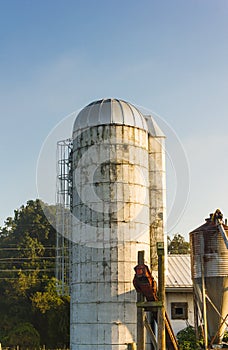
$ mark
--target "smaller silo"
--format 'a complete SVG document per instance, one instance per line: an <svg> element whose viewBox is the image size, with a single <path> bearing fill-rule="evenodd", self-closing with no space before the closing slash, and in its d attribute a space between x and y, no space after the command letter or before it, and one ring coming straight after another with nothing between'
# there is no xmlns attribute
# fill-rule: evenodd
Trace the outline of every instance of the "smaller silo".
<svg viewBox="0 0 228 350"><path fill-rule="evenodd" d="M192 274L195 295L198 306L198 311L203 309L202 285L205 285L206 305L207 326L209 342L213 341L214 344L220 344L223 337L226 325L224 321L228 313L228 250L222 236L213 220L212 215L210 215L210 218L206 219L206 223L196 229L190 233L191 254ZM223 227L226 233L228 233L228 226L222 224Z"/></svg>

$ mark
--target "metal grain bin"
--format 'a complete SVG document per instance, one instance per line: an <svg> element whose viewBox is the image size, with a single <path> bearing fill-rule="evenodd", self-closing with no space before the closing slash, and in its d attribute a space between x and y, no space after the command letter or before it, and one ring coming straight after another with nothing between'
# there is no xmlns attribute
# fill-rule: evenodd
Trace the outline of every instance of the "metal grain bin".
<svg viewBox="0 0 228 350"><path fill-rule="evenodd" d="M191 254L192 274L196 299L198 306L199 317L203 315L202 288L202 284L205 283L206 303L208 334L209 341L213 341L216 344L220 344L226 327L224 320L228 313L228 250L222 236L213 220L211 214L210 218L206 219L206 223L201 226L190 233ZM228 232L228 226L222 224L223 227L226 233Z"/></svg>

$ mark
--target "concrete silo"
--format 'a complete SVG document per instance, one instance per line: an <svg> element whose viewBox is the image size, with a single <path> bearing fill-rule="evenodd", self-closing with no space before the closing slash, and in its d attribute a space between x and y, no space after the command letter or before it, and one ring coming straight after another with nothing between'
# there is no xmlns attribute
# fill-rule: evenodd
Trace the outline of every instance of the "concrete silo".
<svg viewBox="0 0 228 350"><path fill-rule="evenodd" d="M165 204L164 195L164 149L162 141L164 136L151 117L145 117L139 110L129 103L115 99L104 99L92 103L85 107L77 116L74 124L73 133L72 174L72 205L73 221L71 269L71 350L125 350L128 344L136 342L136 295L132 282L134 274L133 268L137 263L137 251L145 250L145 261L150 264L151 248L151 239L153 235L153 241L163 241ZM152 236L151 227L155 228ZM152 140L157 137L156 142ZM152 134L156 131L157 135Z"/></svg>
<svg viewBox="0 0 228 350"><path fill-rule="evenodd" d="M149 192L150 214L150 266L153 272L158 269L157 249L156 242L164 242L164 243L166 247L166 240L164 241L164 234L165 229L166 215L166 182L165 159L165 136L151 115L145 115L148 127L148 141L149 163Z"/></svg>
<svg viewBox="0 0 228 350"><path fill-rule="evenodd" d="M228 234L228 226L227 226L221 222L219 225L215 222L212 214L204 224L190 233L191 252L192 274L196 303L196 310L199 318L204 318L204 324L206 324L206 335L208 332L208 339L205 340L214 345L213 346L221 344L227 322L228 308L228 250L226 246Z"/></svg>

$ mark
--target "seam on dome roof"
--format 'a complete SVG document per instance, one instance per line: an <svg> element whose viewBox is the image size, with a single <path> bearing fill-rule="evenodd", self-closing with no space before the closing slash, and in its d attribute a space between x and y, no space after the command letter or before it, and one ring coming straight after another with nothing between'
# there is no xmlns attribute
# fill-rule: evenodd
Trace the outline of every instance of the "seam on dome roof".
<svg viewBox="0 0 228 350"><path fill-rule="evenodd" d="M125 121L123 108L122 103L124 101L120 100L117 100L118 104L119 103L122 114L123 125L125 125Z"/></svg>
<svg viewBox="0 0 228 350"><path fill-rule="evenodd" d="M136 119L135 115L133 111L133 107L132 109L133 106L129 103L127 104L132 114L134 122L134 126L136 126Z"/></svg>
<svg viewBox="0 0 228 350"><path fill-rule="evenodd" d="M89 124L89 120L90 114L93 108L93 106L92 104L89 108L88 115L87 113L86 120L86 126L90 125Z"/></svg>
<svg viewBox="0 0 228 350"><path fill-rule="evenodd" d="M111 106L111 123L113 123L113 103L114 99L111 98L110 100Z"/></svg>
<svg viewBox="0 0 228 350"><path fill-rule="evenodd" d="M103 104L106 99L103 99L103 101L102 99L99 107L98 119L99 125L101 122L101 112L103 105Z"/></svg>

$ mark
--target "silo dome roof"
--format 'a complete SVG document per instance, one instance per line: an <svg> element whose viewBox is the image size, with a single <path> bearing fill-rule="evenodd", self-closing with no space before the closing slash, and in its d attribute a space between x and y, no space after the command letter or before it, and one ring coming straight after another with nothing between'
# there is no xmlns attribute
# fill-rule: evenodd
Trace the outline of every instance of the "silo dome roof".
<svg viewBox="0 0 228 350"><path fill-rule="evenodd" d="M136 127L141 129L148 130L147 123L142 113L135 107L131 104L125 101L117 99L108 98L92 102L80 111L75 120L73 130L74 132L89 127L101 125L112 124L127 125Z"/></svg>

